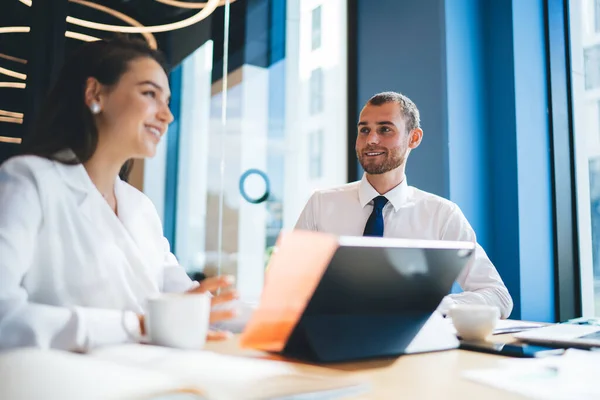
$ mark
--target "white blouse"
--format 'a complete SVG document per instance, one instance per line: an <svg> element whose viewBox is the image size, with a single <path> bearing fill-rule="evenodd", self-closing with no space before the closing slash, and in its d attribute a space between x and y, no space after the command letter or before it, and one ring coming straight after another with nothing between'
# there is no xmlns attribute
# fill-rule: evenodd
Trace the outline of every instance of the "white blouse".
<svg viewBox="0 0 600 400"><path fill-rule="evenodd" d="M144 303L148 297L160 292L182 292L195 286L172 254L162 232L161 222L151 201L141 192L117 178L115 188L119 216L115 214L95 186L82 165L72 166L34 156L21 156L10 159L0 166L0 349L21 346L51 347L82 352L100 345L129 341L126 330L140 330L135 313L143 313Z"/></svg>
<svg viewBox="0 0 600 400"><path fill-rule="evenodd" d="M475 233L458 206L448 200L407 185L406 178L401 184L385 194L388 202L383 209L384 225L384 237L397 238L439 240L476 241ZM373 210L373 199L380 195L370 184L364 175L362 180L331 189L319 191L313 194L303 211L295 228L351 236L362 236L366 222ZM477 245L474 260L461 273L457 280L464 292L446 296L438 308L444 315L452 305L458 303L486 304L499 306L502 318L507 318L512 311L513 301L499 274L481 246Z"/></svg>

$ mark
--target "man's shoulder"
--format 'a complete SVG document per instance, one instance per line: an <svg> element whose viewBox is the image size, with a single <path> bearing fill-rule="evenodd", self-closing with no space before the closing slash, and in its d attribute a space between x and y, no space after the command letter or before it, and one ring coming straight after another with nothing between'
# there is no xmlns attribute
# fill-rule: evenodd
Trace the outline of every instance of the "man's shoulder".
<svg viewBox="0 0 600 400"><path fill-rule="evenodd" d="M457 204L445 198L435 194L410 186L412 197L414 203L421 203L433 207L451 212L458 208Z"/></svg>
<svg viewBox="0 0 600 400"><path fill-rule="evenodd" d="M321 189L314 192L314 195L320 198L331 198L342 197L355 194L358 192L360 181L356 181L335 187L325 189Z"/></svg>

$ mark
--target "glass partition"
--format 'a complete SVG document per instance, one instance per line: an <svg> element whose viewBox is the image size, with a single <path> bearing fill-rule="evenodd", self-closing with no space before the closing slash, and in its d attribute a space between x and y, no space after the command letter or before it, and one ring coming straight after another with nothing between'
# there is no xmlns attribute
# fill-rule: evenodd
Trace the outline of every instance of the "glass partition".
<svg viewBox="0 0 600 400"><path fill-rule="evenodd" d="M243 300L256 301L263 286L264 266L281 229L292 229L305 203L314 190L347 182L346 17L346 0L237 0L225 9L223 21L213 23L213 38L194 51L172 73L172 108L176 118L156 158L146 161L144 171L144 189L164 215L165 232L177 257L190 274L201 272L208 276L220 273L234 274ZM229 18L230 26L222 32L216 28L227 27Z"/></svg>

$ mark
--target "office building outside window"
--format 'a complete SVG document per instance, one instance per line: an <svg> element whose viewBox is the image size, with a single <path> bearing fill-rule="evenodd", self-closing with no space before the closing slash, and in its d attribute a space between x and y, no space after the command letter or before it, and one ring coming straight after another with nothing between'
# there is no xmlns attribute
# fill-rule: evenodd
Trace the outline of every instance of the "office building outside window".
<svg viewBox="0 0 600 400"><path fill-rule="evenodd" d="M320 67L311 72L310 79L310 114L313 115L320 113L323 109L323 71Z"/></svg>
<svg viewBox="0 0 600 400"><path fill-rule="evenodd" d="M312 35L311 50L315 50L321 47L321 26L322 28L321 19L321 5L312 10Z"/></svg>
<svg viewBox="0 0 600 400"><path fill-rule="evenodd" d="M312 132L309 137L309 175L311 179L316 179L321 178L322 174L323 138L323 134L321 130L317 130L319 131Z"/></svg>
<svg viewBox="0 0 600 400"><path fill-rule="evenodd" d="M589 90L590 89L600 88L600 44L584 49L585 77L585 88Z"/></svg>

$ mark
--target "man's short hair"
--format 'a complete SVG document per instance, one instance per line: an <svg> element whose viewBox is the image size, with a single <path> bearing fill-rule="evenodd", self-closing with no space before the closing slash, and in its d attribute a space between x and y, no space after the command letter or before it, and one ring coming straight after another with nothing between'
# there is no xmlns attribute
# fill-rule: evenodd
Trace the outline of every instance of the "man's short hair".
<svg viewBox="0 0 600 400"><path fill-rule="evenodd" d="M375 106L380 106L387 103L395 103L399 105L403 116L405 116L407 132L411 132L414 128L420 128L420 116L419 111L413 101L403 94L391 91L376 94L368 100L367 104Z"/></svg>

